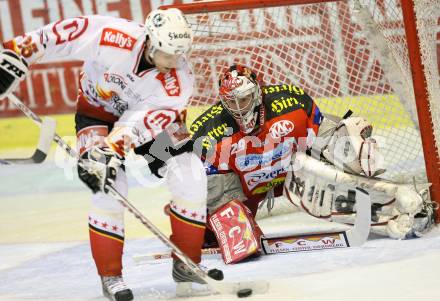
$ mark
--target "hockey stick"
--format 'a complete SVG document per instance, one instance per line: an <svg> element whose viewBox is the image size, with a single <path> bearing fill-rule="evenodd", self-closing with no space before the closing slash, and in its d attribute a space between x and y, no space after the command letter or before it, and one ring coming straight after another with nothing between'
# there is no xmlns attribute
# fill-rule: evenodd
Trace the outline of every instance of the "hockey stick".
<svg viewBox="0 0 440 301"><path fill-rule="evenodd" d="M164 234L147 218L137 209L122 195L113 187L110 185L105 185L105 187L114 198L159 239L168 247L173 250L173 253L183 262L198 276L205 281L212 292L223 294L238 294L236 295L246 294L250 295L252 292L257 293L263 293L267 292L269 286L268 282L264 281L240 282L229 282L214 280L209 276L207 271L203 270L188 257ZM25 115L32 119L36 123L41 125L42 121L40 117L33 112L25 105L13 94L8 97L13 103L23 111ZM55 133L54 136L54 141L61 147L71 156L78 159L78 164L82 164L81 160L76 151L69 146L62 138Z"/></svg>
<svg viewBox="0 0 440 301"><path fill-rule="evenodd" d="M140 263L156 263L161 260L167 259L171 259L172 257L172 253L169 249L168 251L158 252L154 253L144 254L135 255L132 257L135 262ZM205 248L207 249L202 249L202 255L212 255L221 254L220 248Z"/></svg>
<svg viewBox="0 0 440 301"><path fill-rule="evenodd" d="M336 232L299 235L281 237L265 238L262 240L262 244L265 254L270 254L307 251L331 249L339 248L356 247L363 245L367 240L370 232L371 224L371 200L368 192L359 187L356 187L356 219L353 227L349 230Z"/></svg>
<svg viewBox="0 0 440 301"><path fill-rule="evenodd" d="M371 221L371 202L369 194L361 188L356 187L356 196L357 200L356 204L357 210L356 219L353 228L345 231L307 234L291 235L280 237L263 237L261 240L263 248L263 253L266 255L273 254L308 251L355 247L360 246L366 242L370 231ZM133 256L134 261L140 263L154 263L160 260L171 258L171 251L141 255ZM221 254L220 248L210 248L201 250L203 255Z"/></svg>
<svg viewBox="0 0 440 301"><path fill-rule="evenodd" d="M19 99L14 95L16 94L11 93L8 97L11 102L16 106L28 117L34 121L37 125L41 127L44 121L29 108ZM78 158L76 151L71 148L58 134L54 133L53 136L53 141L59 145L61 147L71 156L75 158Z"/></svg>
<svg viewBox="0 0 440 301"><path fill-rule="evenodd" d="M41 163L45 160L50 149L51 142L54 138L55 131L56 127L56 122L53 118L45 117L42 121L41 126L39 140L37 147L32 156L28 158L12 158L0 159L0 164L36 164Z"/></svg>
<svg viewBox="0 0 440 301"><path fill-rule="evenodd" d="M0 164L31 164L42 163L46 158L50 148L51 141L55 139L55 131L56 125L55 120L51 119L47 117L43 120L36 115L28 108L11 92L7 97L10 101L22 111L27 116L31 118L40 128L40 133L39 142L37 147L34 153L31 157L27 158L22 158L0 159ZM4 50L3 44L0 42L0 50Z"/></svg>

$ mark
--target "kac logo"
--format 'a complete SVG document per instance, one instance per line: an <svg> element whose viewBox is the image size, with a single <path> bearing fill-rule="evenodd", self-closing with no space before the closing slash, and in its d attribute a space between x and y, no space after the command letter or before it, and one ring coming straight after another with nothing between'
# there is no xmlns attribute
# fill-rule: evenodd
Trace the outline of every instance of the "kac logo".
<svg viewBox="0 0 440 301"><path fill-rule="evenodd" d="M288 120L282 120L275 123L271 126L269 130L270 134L274 139L278 139L289 134L290 133L294 130L294 123Z"/></svg>

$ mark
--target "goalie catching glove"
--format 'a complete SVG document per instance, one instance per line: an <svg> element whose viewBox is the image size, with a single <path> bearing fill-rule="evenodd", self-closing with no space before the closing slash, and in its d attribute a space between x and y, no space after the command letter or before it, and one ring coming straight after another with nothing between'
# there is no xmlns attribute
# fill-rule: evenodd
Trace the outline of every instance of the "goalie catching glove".
<svg viewBox="0 0 440 301"><path fill-rule="evenodd" d="M101 192L108 193L107 185L114 185L118 169L121 167L123 158L116 153L106 148L93 147L87 151L81 156L81 160L78 165L78 173L79 177L94 193Z"/></svg>
<svg viewBox="0 0 440 301"><path fill-rule="evenodd" d="M385 172L382 167L383 163L383 159L376 141L372 136L373 127L364 117L350 117L340 120L336 126L330 121L325 119L320 129L318 134L325 145L321 150L323 157L333 165L346 172L357 175L364 175L368 177L376 176ZM320 144L315 144L313 148L320 148ZM325 133L325 126L330 127Z"/></svg>
<svg viewBox="0 0 440 301"><path fill-rule="evenodd" d="M0 99L6 97L15 90L19 83L19 82L23 80L28 72L28 66L24 59L19 56L14 52L10 50L0 50Z"/></svg>

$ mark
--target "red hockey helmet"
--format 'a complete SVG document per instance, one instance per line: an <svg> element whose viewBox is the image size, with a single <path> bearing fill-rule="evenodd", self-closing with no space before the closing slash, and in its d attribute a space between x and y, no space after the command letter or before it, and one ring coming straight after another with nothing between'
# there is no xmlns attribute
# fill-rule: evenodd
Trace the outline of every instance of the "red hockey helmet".
<svg viewBox="0 0 440 301"><path fill-rule="evenodd" d="M256 75L250 68L242 65L232 65L229 69L221 78L219 81L219 93L221 102L225 108L237 122L244 133L250 133L255 127L256 121L258 114L255 109L261 104L261 92Z"/></svg>

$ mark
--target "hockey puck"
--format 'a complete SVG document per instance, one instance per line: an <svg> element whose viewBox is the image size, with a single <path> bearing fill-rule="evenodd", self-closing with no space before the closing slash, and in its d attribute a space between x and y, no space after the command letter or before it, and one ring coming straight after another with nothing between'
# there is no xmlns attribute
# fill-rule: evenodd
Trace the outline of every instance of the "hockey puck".
<svg viewBox="0 0 440 301"><path fill-rule="evenodd" d="M246 289L242 289L237 292L237 296L240 298L244 298L250 296L252 293L252 289L244 288Z"/></svg>
<svg viewBox="0 0 440 301"><path fill-rule="evenodd" d="M208 271L208 276L211 278L219 281L224 279L224 276L222 271L217 269L212 269Z"/></svg>

